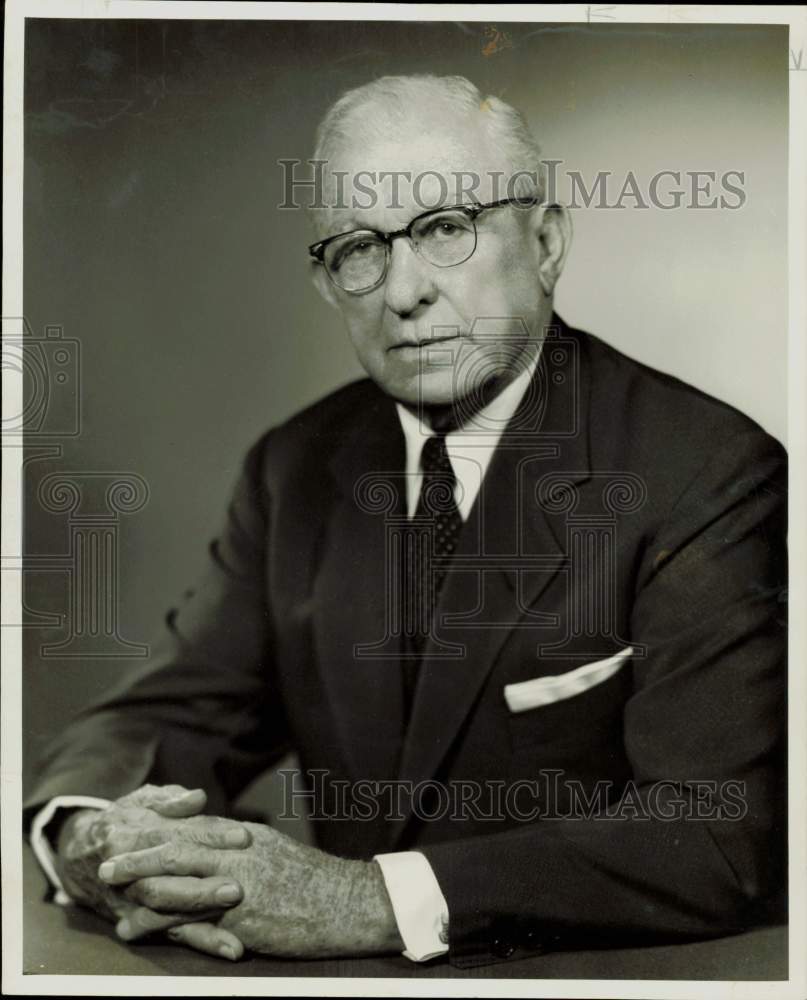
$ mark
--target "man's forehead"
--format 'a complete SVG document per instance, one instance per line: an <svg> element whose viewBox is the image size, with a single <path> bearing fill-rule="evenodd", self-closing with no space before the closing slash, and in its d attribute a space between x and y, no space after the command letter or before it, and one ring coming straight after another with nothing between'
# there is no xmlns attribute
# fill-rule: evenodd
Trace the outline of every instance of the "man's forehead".
<svg viewBox="0 0 807 1000"><path fill-rule="evenodd" d="M343 142L329 159L326 167L324 199L329 206L327 230L337 233L358 224L386 228L401 225L421 212L446 204L488 202L504 197L509 173L506 158L494 148L481 129L454 128L445 131L405 129L398 134L363 141L359 132L354 141Z"/></svg>

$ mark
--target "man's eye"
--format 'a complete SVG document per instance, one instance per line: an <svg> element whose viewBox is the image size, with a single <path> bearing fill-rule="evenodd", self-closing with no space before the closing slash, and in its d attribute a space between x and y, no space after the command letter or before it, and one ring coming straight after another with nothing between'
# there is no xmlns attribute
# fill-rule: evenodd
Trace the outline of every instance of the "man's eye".
<svg viewBox="0 0 807 1000"><path fill-rule="evenodd" d="M352 241L334 248L330 264L333 268L337 268L349 262L371 257L379 252L379 245L376 241L366 239Z"/></svg>
<svg viewBox="0 0 807 1000"><path fill-rule="evenodd" d="M422 236L432 240L445 242L456 239L469 231L468 220L464 217L451 216L447 217L442 216L428 221L423 231Z"/></svg>
<svg viewBox="0 0 807 1000"><path fill-rule="evenodd" d="M366 252L370 244L365 241L357 241L340 246L337 251L336 257L339 262L343 261Z"/></svg>

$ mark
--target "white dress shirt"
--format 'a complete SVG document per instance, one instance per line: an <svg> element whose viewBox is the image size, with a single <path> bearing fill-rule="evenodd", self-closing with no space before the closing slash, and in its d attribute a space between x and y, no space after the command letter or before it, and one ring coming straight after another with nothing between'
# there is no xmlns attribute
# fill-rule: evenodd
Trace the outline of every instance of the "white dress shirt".
<svg viewBox="0 0 807 1000"><path fill-rule="evenodd" d="M438 882L426 857L417 850L376 855L374 859L381 868L404 948L403 955L412 961L423 962L448 952L448 908ZM463 521L467 519L480 489L482 480L507 422L512 418L527 388L537 363L537 356L531 366L524 370L489 403L462 426L446 435L446 449L456 478L455 501ZM59 808L105 808L109 801L88 796L56 796L35 817L31 831L32 849L55 891L54 901L68 906L71 902L55 870L52 848L44 831ZM422 478L420 459L423 446L434 431L406 407L396 404L406 444L407 516L413 516L418 504Z"/></svg>

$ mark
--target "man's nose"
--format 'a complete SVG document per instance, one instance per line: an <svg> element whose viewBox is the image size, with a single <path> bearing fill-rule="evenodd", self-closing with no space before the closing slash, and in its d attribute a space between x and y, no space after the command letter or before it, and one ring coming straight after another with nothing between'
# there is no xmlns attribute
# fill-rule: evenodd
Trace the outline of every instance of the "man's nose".
<svg viewBox="0 0 807 1000"><path fill-rule="evenodd" d="M385 301L390 310L401 316L410 316L424 306L431 304L436 300L438 292L434 282L433 267L418 254L408 239L400 238L393 241L390 251L390 260L385 282Z"/></svg>

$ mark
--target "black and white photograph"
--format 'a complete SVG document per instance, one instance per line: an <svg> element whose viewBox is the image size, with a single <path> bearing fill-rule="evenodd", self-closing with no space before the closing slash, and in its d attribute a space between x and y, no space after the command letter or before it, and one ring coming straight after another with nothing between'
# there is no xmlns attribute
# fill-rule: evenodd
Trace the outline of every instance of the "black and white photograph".
<svg viewBox="0 0 807 1000"><path fill-rule="evenodd" d="M5 22L3 365L3 989L7 994L682 997L805 996L805 381L807 374L804 7L66 2L8 3Z"/></svg>

